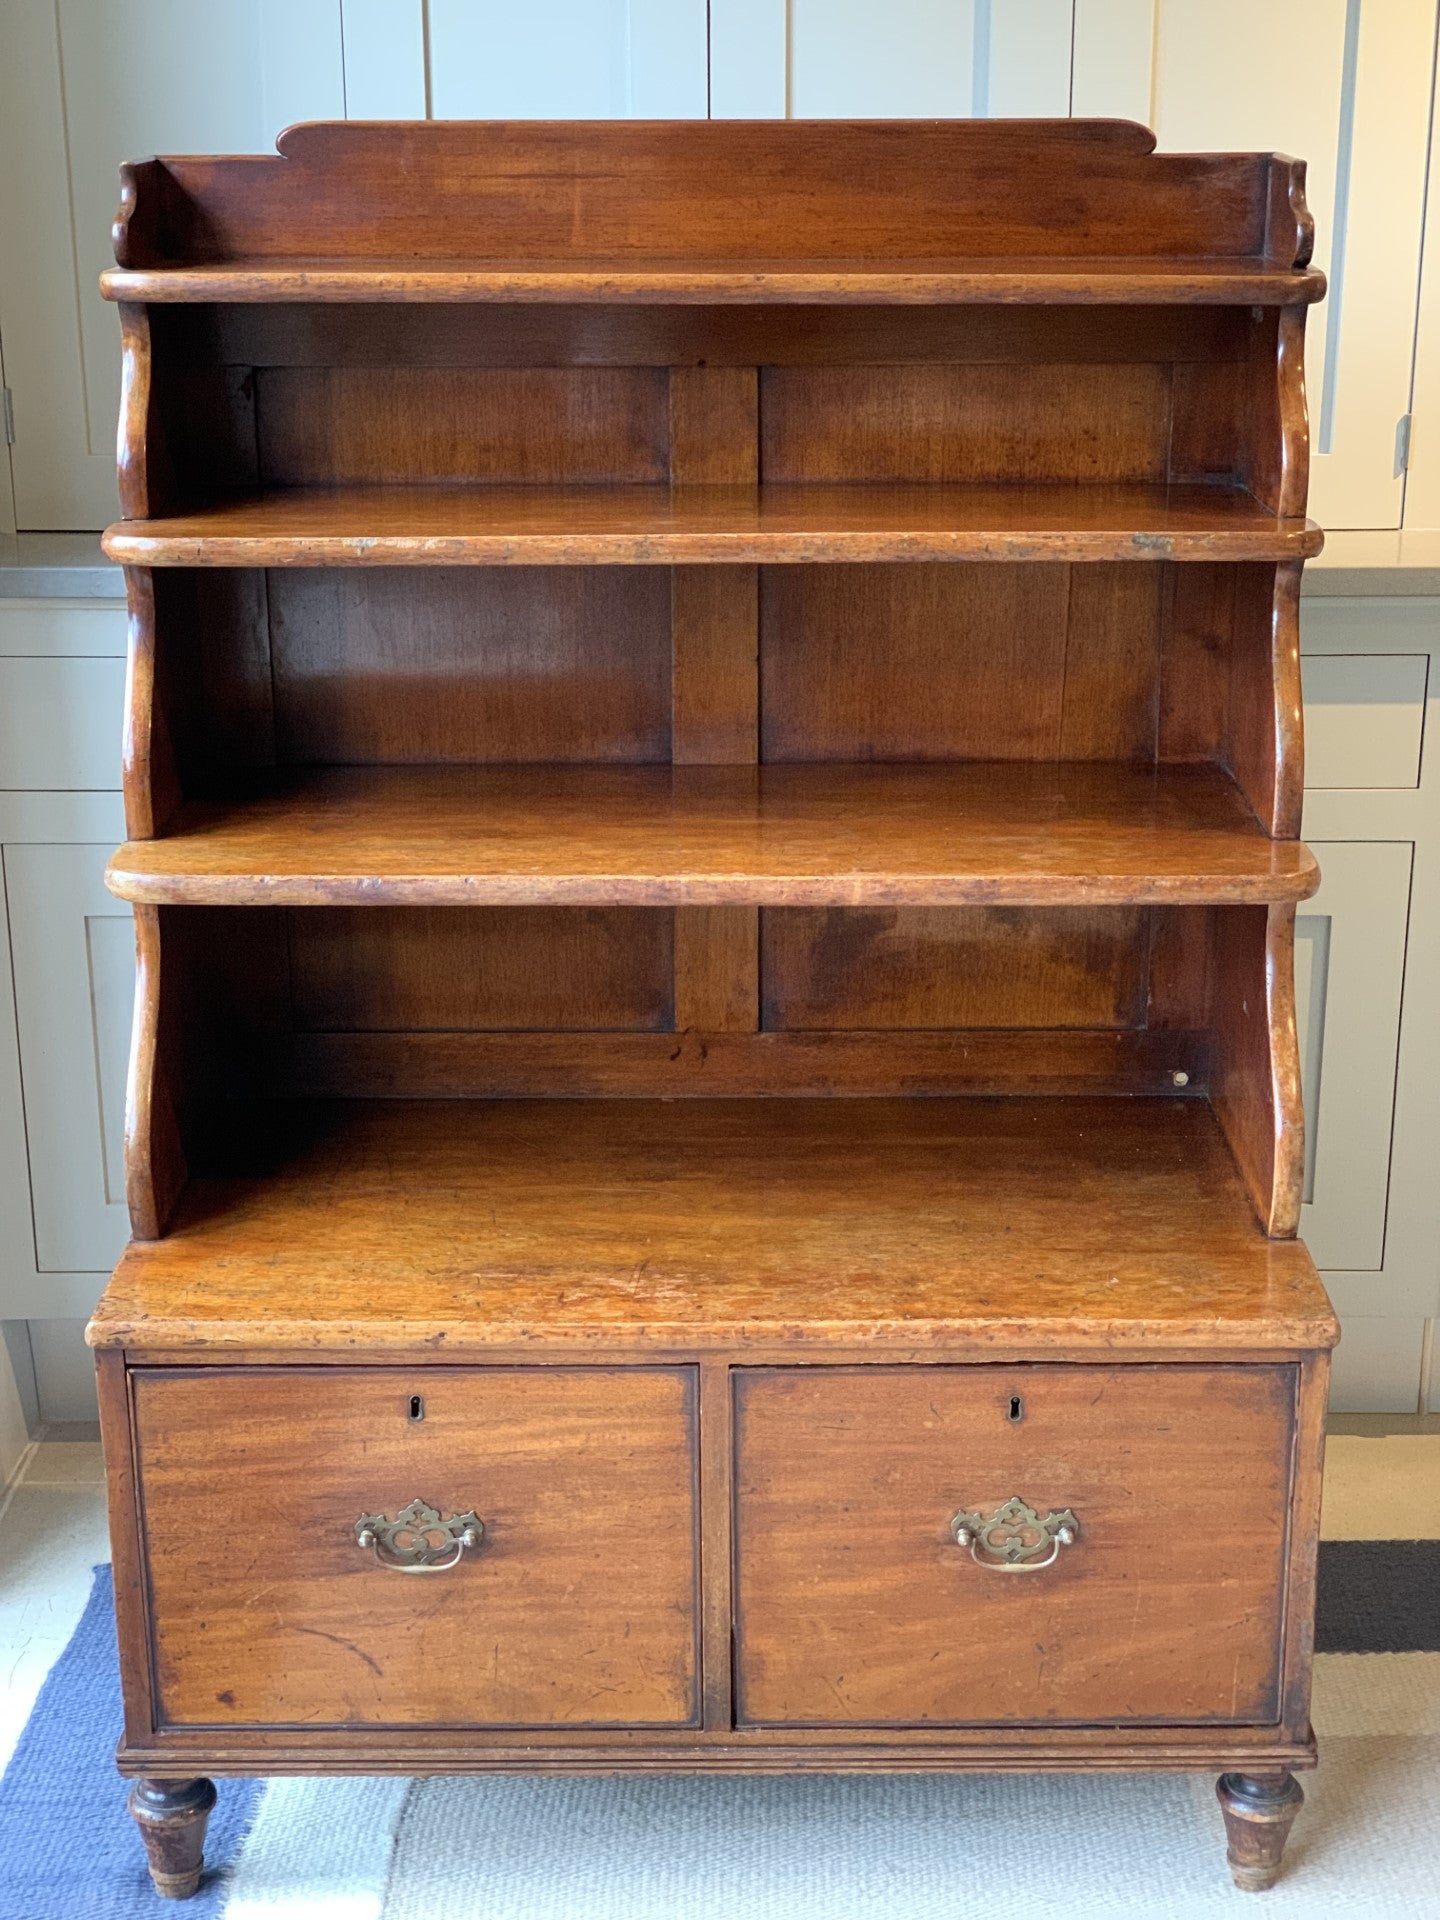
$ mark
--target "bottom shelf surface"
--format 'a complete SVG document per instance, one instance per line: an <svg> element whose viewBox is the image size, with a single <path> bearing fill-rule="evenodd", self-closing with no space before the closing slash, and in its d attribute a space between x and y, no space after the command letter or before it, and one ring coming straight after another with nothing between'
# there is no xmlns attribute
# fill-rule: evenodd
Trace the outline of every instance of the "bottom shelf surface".
<svg viewBox="0 0 1440 1920"><path fill-rule="evenodd" d="M523 1347L680 1349L829 1347L1006 1348L1306 1349L1333 1344L1336 1322L1303 1245L1262 1234L1215 1119L1204 1099L1173 1098L371 1101L267 1104L234 1108L163 1239L129 1247L90 1328L93 1343L142 1351L229 1348L461 1353Z"/></svg>

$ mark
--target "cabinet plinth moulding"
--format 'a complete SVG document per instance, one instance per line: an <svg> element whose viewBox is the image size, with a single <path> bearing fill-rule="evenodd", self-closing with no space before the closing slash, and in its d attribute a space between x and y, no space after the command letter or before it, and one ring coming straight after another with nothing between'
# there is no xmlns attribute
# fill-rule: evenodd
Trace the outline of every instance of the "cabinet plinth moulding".
<svg viewBox="0 0 1440 1920"><path fill-rule="evenodd" d="M1304 1160L1293 973L1294 914L1319 877L1302 844L1297 590L1321 534L1305 517L1304 313L1319 296L1300 163L1273 155L1164 156L1128 122L302 125L268 159L157 159L126 169L108 293L123 315L122 520L105 536L131 597L124 844L108 878L135 907L140 977L125 1146L133 1238L95 1315L127 1714L119 1760L162 1892L193 1891L215 1774L513 1770L1214 1770L1239 1884L1269 1884L1315 1750L1307 1706L1323 1414L1335 1319L1297 1232ZM282 1479L262 1602L236 1541ZM1145 1610L1143 1649L1115 1624L1119 1582ZM481 1623L503 1659L465 1658Z"/></svg>

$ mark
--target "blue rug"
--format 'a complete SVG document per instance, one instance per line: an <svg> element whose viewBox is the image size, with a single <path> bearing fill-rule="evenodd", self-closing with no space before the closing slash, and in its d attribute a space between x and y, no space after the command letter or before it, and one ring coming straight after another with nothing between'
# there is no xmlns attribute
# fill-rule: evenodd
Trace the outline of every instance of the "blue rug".
<svg viewBox="0 0 1440 1920"><path fill-rule="evenodd" d="M111 1571L108 1565L97 1567L87 1608L66 1649L48 1675L0 1786L0 1920L153 1920L167 1912L183 1913L187 1920L217 1920L224 1907L226 1869L234 1860L260 1794L259 1781L221 1781L206 1844L207 1871L199 1894L182 1905L158 1902L150 1884L142 1846L126 1808L127 1786L115 1770L114 1755L121 1728Z"/></svg>

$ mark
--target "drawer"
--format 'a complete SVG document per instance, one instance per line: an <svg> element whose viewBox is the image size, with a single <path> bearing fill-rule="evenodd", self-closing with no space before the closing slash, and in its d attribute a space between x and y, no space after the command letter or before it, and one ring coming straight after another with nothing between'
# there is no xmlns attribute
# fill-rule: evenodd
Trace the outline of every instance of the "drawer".
<svg viewBox="0 0 1440 1920"><path fill-rule="evenodd" d="M1277 1720L1295 1377L1291 1367L1022 1366L751 1370L737 1374L737 1713L742 1724L781 1726L1126 1722L1271 1723ZM1034 1555L1014 1565L956 1539L951 1522L962 1511L987 1522L1014 1497L1040 1517L1071 1511L1077 1536L1072 1545L1030 1527L1018 1543ZM1002 1525L990 1543L1004 1550L1009 1530Z"/></svg>
<svg viewBox="0 0 1440 1920"><path fill-rule="evenodd" d="M693 1370L671 1369L302 1369L141 1371L131 1376L159 1726L684 1726L698 1711L697 1578ZM473 1512L484 1526L476 1546L439 1527L417 1544L439 1564L402 1569L416 1538L388 1529L417 1500L447 1522ZM375 1545L357 1540L357 1523L369 1516Z"/></svg>

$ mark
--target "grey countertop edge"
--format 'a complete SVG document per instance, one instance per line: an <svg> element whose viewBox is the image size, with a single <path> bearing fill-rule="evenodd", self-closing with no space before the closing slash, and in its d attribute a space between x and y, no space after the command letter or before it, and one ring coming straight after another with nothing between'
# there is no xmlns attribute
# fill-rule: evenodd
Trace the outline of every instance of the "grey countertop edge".
<svg viewBox="0 0 1440 1920"><path fill-rule="evenodd" d="M0 599L55 598L124 599L123 572L101 554L98 533L60 532L0 535Z"/></svg>
<svg viewBox="0 0 1440 1920"><path fill-rule="evenodd" d="M1327 566L1311 562L1302 577L1302 598L1327 597L1440 597L1440 567L1417 565Z"/></svg>
<svg viewBox="0 0 1440 1920"><path fill-rule="evenodd" d="M122 570L102 556L98 534L76 532L0 534L0 599L62 598L120 600L125 596ZM1302 590L1307 597L1356 597L1379 596L1440 597L1440 564L1334 564L1321 560L1306 566Z"/></svg>

